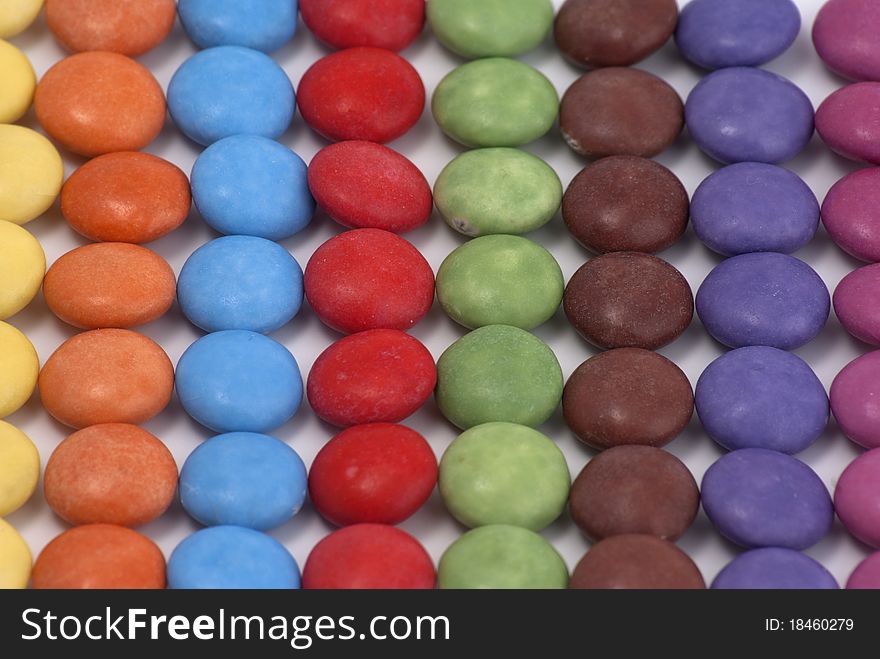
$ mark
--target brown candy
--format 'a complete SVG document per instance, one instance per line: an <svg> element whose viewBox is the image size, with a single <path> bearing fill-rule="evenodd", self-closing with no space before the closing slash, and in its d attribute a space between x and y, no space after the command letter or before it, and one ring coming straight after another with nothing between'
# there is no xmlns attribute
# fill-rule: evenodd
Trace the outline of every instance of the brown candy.
<svg viewBox="0 0 880 659"><path fill-rule="evenodd" d="M568 586L573 589L705 589L705 582L699 570L690 557L672 543L653 536L629 534L611 537L601 541L592 547L576 566Z"/></svg>
<svg viewBox="0 0 880 659"><path fill-rule="evenodd" d="M600 348L637 347L653 350L668 344L682 334L692 321L694 307L693 296L689 284L679 271L668 263L651 255L634 252L617 252L596 257L585 264L573 275L566 288L563 301L564 310L570 322L585 339Z"/></svg>
<svg viewBox="0 0 880 659"><path fill-rule="evenodd" d="M694 406L693 392L687 376L672 362L659 354L636 348L623 348L602 353L587 360L576 369L565 385L562 404L564 416L569 427L585 443L600 450L617 446L630 445L662 446L673 440L688 424L693 414Z"/></svg>
<svg viewBox="0 0 880 659"><path fill-rule="evenodd" d="M682 535L693 523L699 508L700 496L696 481L686 466L676 457L664 450L648 446L629 445L613 447L599 454L588 463L574 481L570 494L570 509L573 520L591 539L598 540L617 535L630 534L647 534L673 541Z"/></svg>
<svg viewBox="0 0 880 659"><path fill-rule="evenodd" d="M554 34L557 45L563 54L577 65L588 67L627 66L643 59L664 45L672 35L678 21L678 10L676 0L566 0L555 19Z"/></svg>
<svg viewBox="0 0 880 659"><path fill-rule="evenodd" d="M641 70L624 68L608 68L587 73L572 84L564 94L560 107L560 126L563 137L571 148L578 153L595 159L613 155L628 155L652 157L662 152L676 140L684 127L684 106L676 91L661 79Z"/></svg>
<svg viewBox="0 0 880 659"><path fill-rule="evenodd" d="M619 251L658 252L672 245L684 233L689 217L689 201L687 192L681 182L670 170L654 161L634 156L612 156L598 161L584 168L572 181L563 197L562 214L569 231L581 245L599 254Z"/></svg>

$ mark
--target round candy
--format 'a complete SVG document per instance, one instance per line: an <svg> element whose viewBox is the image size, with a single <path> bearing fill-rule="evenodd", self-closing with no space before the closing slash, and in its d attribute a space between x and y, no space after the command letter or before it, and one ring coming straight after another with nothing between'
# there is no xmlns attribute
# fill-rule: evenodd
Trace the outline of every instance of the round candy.
<svg viewBox="0 0 880 659"><path fill-rule="evenodd" d="M0 589L26 589L30 578L32 562L32 558L29 548L23 539L9 523L0 518Z"/></svg>
<svg viewBox="0 0 880 659"><path fill-rule="evenodd" d="M878 106L880 106L880 82L863 82L844 87L830 95L818 108L815 119L817 131L825 143L834 151L844 157L877 165L880 164L880 125L878 125Z"/></svg>
<svg viewBox="0 0 880 659"><path fill-rule="evenodd" d="M880 412L875 401L880 392L880 352L876 351L858 357L845 366L835 378L832 383L830 392L831 406L835 418L842 431L849 439L868 449L880 447Z"/></svg>
<svg viewBox="0 0 880 659"><path fill-rule="evenodd" d="M839 589L838 585L831 573L815 560L800 552L784 548L768 547L748 551L739 555L724 568L716 577L711 586L712 589Z"/></svg>
<svg viewBox="0 0 880 659"><path fill-rule="evenodd" d="M0 124L15 123L28 111L32 102L36 84L36 79L34 71L28 59L18 48L0 39L0 85L5 90L0 100Z"/></svg>
<svg viewBox="0 0 880 659"><path fill-rule="evenodd" d="M846 589L870 589L875 590L880 589L880 552L875 552L862 561L851 574L846 584Z"/></svg>
<svg viewBox="0 0 880 659"><path fill-rule="evenodd" d="M135 152L120 152L100 156L83 164L68 178L61 191L61 212L72 228L87 238L97 241L140 243L152 242L178 228L188 216L191 206L190 186L186 174L173 164L150 154Z"/></svg>
<svg viewBox="0 0 880 659"><path fill-rule="evenodd" d="M203 152L195 162L192 172L192 187L195 204L208 225L221 233L229 235L250 235L278 241L288 238L306 227L312 219L316 205L309 191L307 179L307 166L298 155L283 145L264 137L253 135L236 135L218 141Z"/></svg>
<svg viewBox="0 0 880 659"><path fill-rule="evenodd" d="M333 237L318 248L309 260L304 277L305 294L316 315L328 326L343 333L352 333L373 329L393 329L408 330L427 314L433 302L434 292L434 275L430 265L414 246L395 234L377 229L356 229Z"/></svg>
<svg viewBox="0 0 880 659"><path fill-rule="evenodd" d="M856 458L843 472L838 480L834 494L834 508L842 523L855 538L874 548L880 548L880 449L874 448Z"/></svg>
<svg viewBox="0 0 880 659"><path fill-rule="evenodd" d="M463 430L495 420L535 427L546 421L558 407L562 393L563 381L561 368L552 350L542 341L528 332L512 326L490 325L473 331L452 344L441 356L437 364L437 388L435 394L436 401L442 413L451 422Z"/></svg>
<svg viewBox="0 0 880 659"><path fill-rule="evenodd" d="M702 182L695 192L691 204L691 219L696 235L711 249L726 256L757 252L793 253L811 241L817 231L819 219L819 204L809 186L793 172L773 165L749 162L731 165L716 171Z"/></svg>
<svg viewBox="0 0 880 659"><path fill-rule="evenodd" d="M381 48L393 51L401 51L418 37L422 30L425 19L425 0L299 0L299 7L303 20L317 38L332 47L340 49L362 46Z"/></svg>
<svg viewBox="0 0 880 659"><path fill-rule="evenodd" d="M637 348L620 348L601 353L587 360L574 371L565 386L562 402L565 421L580 440L599 450L622 445L635 444L653 446L663 446L679 435L689 423L693 413L693 393L687 377L675 364L657 353Z"/></svg>
<svg viewBox="0 0 880 659"><path fill-rule="evenodd" d="M331 141L362 140L382 143L389 142L405 134L419 119L424 109L425 89L418 72L404 59L390 51L371 47L358 47L341 51L324 57L312 65L303 75L298 88L298 104L305 122L316 131Z"/></svg>
<svg viewBox="0 0 880 659"><path fill-rule="evenodd" d="M0 293L0 320L13 316L28 305L35 296L39 289L46 271L46 261L44 252L38 240L26 230L10 222L0 221L0 279L3 283Z"/></svg>
<svg viewBox="0 0 880 659"><path fill-rule="evenodd" d="M108 524L91 524L70 529L56 537L42 550L33 567L32 586L36 589L164 589L166 584L164 556L159 548L147 537L127 528Z"/></svg>
<svg viewBox="0 0 880 659"><path fill-rule="evenodd" d="M772 347L754 346L732 350L713 361L700 376L695 391L696 408L704 429L720 445L729 450L748 448L763 448L790 454L798 453L813 444L825 430L829 415L829 403L824 387L807 363L795 355Z"/></svg>
<svg viewBox="0 0 880 659"><path fill-rule="evenodd" d="M537 48L550 30L553 23L554 9L550 0L483 0L477 3L470 0L431 0L427 5L427 19L438 40L449 49L467 58L476 58L520 55Z"/></svg>
<svg viewBox="0 0 880 659"><path fill-rule="evenodd" d="M305 499L307 487L306 467L297 453L278 439L266 435L243 432L234 432L214 437L197 447L186 460L180 474L180 499L185 510L200 523L209 526L227 525L240 526L262 531L278 527L292 518L301 508Z"/></svg>
<svg viewBox="0 0 880 659"><path fill-rule="evenodd" d="M638 69L616 67L596 70L582 76L569 87L563 96L560 108L560 129L567 144L578 153L595 159L613 155L631 155L649 158L659 154L672 144L680 134L684 125L683 104L676 91L661 79Z"/></svg>
<svg viewBox="0 0 880 659"><path fill-rule="evenodd" d="M416 539L395 527L376 524L358 524L334 531L318 543L310 553L303 571L303 588L311 589L433 589L436 581L434 566L430 556Z"/></svg>
<svg viewBox="0 0 880 659"><path fill-rule="evenodd" d="M779 452L756 448L747 448L734 451L723 456L710 466L703 477L701 489L703 507L708 517L723 536L735 543L745 547L784 547L794 549L806 549L822 539L830 529L834 514L831 499L822 481L810 467L796 459Z"/></svg>
<svg viewBox="0 0 880 659"><path fill-rule="evenodd" d="M637 347L653 350L668 344L680 336L690 324L693 314L693 297L689 284L682 274L667 262L647 254L632 252L619 252L606 254L590 260L571 277L564 294L563 306L569 321L583 338L600 348Z"/></svg>
<svg viewBox="0 0 880 659"><path fill-rule="evenodd" d="M880 261L880 168L866 168L851 173L834 184L827 194L823 203L821 212L823 224L833 240L839 247L854 257L865 261L876 262Z"/></svg>
<svg viewBox="0 0 880 659"><path fill-rule="evenodd" d="M451 514L464 525L472 528L492 524L507 524L539 531L557 519L563 511L567 502L571 480L564 455L550 439L532 428L511 423L495 422L474 427L461 434L444 452L439 471L439 489L444 502Z"/></svg>
<svg viewBox="0 0 880 659"><path fill-rule="evenodd" d="M678 8L675 0L566 0L556 17L554 29L555 41L563 55L576 64L588 68L631 65L645 58L665 44L674 32L678 16Z"/></svg>
<svg viewBox="0 0 880 659"><path fill-rule="evenodd" d="M234 526L217 526L200 530L186 538L176 547L168 561L168 588L175 589L295 589L300 588L300 575L297 563L284 546L268 535L246 528Z"/></svg>
<svg viewBox="0 0 880 659"><path fill-rule="evenodd" d="M880 7L872 0L828 0L821 7L814 22L812 36L816 50L827 66L844 77L856 80L871 80L880 81L880 44L875 37L880 27Z"/></svg>
<svg viewBox="0 0 880 659"><path fill-rule="evenodd" d="M697 313L706 329L720 343L734 348L752 345L765 345L791 351L815 339L824 326L830 313L830 297L824 282L809 265L793 257L777 253L767 252L740 255L726 260L713 269L699 288L696 298Z"/></svg>
<svg viewBox="0 0 880 659"><path fill-rule="evenodd" d="M39 358L33 346L26 336L13 326L0 321L0 418L8 416L19 409L28 401L36 386L39 369Z"/></svg>
<svg viewBox="0 0 880 659"><path fill-rule="evenodd" d="M607 538L592 546L573 571L569 585L573 589L705 589L705 582L698 568L687 554L670 542L650 535L626 534Z"/></svg>
<svg viewBox="0 0 880 659"><path fill-rule="evenodd" d="M94 51L110 51L134 57L144 54L159 45L169 35L175 20L176 3L172 0L46 0L46 22L58 42L71 52Z"/></svg>
<svg viewBox="0 0 880 659"><path fill-rule="evenodd" d="M562 271L553 256L540 245L524 238L506 235L490 235L474 239L459 246L443 261L437 275L437 297L443 309L452 319L468 328L474 328L495 324L511 325L528 331L553 317L561 302L564 288Z"/></svg>
<svg viewBox="0 0 880 659"><path fill-rule="evenodd" d="M217 432L245 431L261 433L271 431L288 421L298 411L302 398L302 380L296 360L282 344L255 332L240 330L229 330L206 335L195 342L182 355L177 365L176 386L181 403L188 414L201 424Z"/></svg>
<svg viewBox="0 0 880 659"><path fill-rule="evenodd" d="M309 187L317 202L334 220L346 227L383 229L397 234L415 229L427 222L433 209L431 189L422 172L404 156L382 145L366 141L346 141L326 146L312 158L308 168Z"/></svg>
<svg viewBox="0 0 880 659"><path fill-rule="evenodd" d="M447 548L440 560L438 571L438 584L441 589L565 589L568 581L568 570L564 561L551 544L538 534L523 528L506 525L491 525L474 529L466 533Z"/></svg>
<svg viewBox="0 0 880 659"><path fill-rule="evenodd" d="M341 427L370 423L401 421L419 409L430 396L437 380L437 372L432 355L418 340L399 330L377 329L350 335L329 346L315 361L308 376L307 391L309 403L317 415L326 422Z"/></svg>
<svg viewBox="0 0 880 659"><path fill-rule="evenodd" d="M197 249L186 261L180 273L177 289L179 304L184 315L194 324L208 332L237 329L268 333L278 329L290 321L299 310L303 299L303 277L300 267L288 251L276 243L260 238L248 236L226 236L214 240Z"/></svg>
<svg viewBox="0 0 880 659"><path fill-rule="evenodd" d="M680 460L668 452L650 446L617 446L602 452L590 460L572 484L570 498L570 511L575 524L591 538L597 541L612 536L627 534L647 534L673 541L683 534L693 523L699 508L700 495L694 476Z"/></svg>
<svg viewBox="0 0 880 659"><path fill-rule="evenodd" d="M94 425L74 433L60 443L51 456L46 466L43 485L47 503L54 512L71 525L102 523L131 527L141 526L161 516L171 504L177 487L178 473L175 461L168 449L157 437L133 425L113 423Z"/></svg>
<svg viewBox="0 0 880 659"><path fill-rule="evenodd" d="M537 229L549 222L558 210L562 197L562 186L558 176L544 161L523 150L509 148L488 148L466 151L459 155L444 168L435 182L434 200L441 215L449 226L463 235L474 237L490 234L523 234Z"/></svg>
<svg viewBox="0 0 880 659"><path fill-rule="evenodd" d="M54 202L61 188L64 175L63 163L59 154L50 141L40 134L25 127L0 124L0 220L22 225L44 213Z"/></svg>
<svg viewBox="0 0 880 659"><path fill-rule="evenodd" d="M471 62L460 66L444 77L435 90L432 100L432 113L438 125L451 138L469 147L514 147L534 141L548 132L556 119L559 107L558 95L551 82L539 71L519 61L503 58L488 58Z"/></svg>
<svg viewBox="0 0 880 659"><path fill-rule="evenodd" d="M773 59L785 52L794 42L800 30L801 22L800 12L792 0L694 0L686 5L681 11L675 35L676 44L685 58L701 67L712 69L740 66L757 66Z"/></svg>
<svg viewBox="0 0 880 659"><path fill-rule="evenodd" d="M808 96L790 81L771 72L756 68L735 67L719 70L705 77L690 93L685 108L686 124L692 138L706 154L724 163L747 162L777 163L791 159L806 147L813 134L813 108Z"/></svg>
<svg viewBox="0 0 880 659"><path fill-rule="evenodd" d="M880 264L872 264L858 269L847 275L838 285L833 294L833 304L836 316L849 333L860 340L873 345L880 345Z"/></svg>
<svg viewBox="0 0 880 659"><path fill-rule="evenodd" d="M160 318L169 310L175 299L175 276L169 264L159 255L143 247L125 243L96 243L77 248L60 257L47 272L43 286L44 297L51 311L62 320L76 327L88 329L103 328L127 328L145 324Z"/></svg>
<svg viewBox="0 0 880 659"><path fill-rule="evenodd" d="M44 364L39 376L40 394L44 408L60 422L76 429L102 423L123 423L140 424L155 416L165 408L170 400L173 387L173 367L168 357L160 346L147 337L132 331L123 329L99 329L75 335L63 343Z"/></svg>
<svg viewBox="0 0 880 659"><path fill-rule="evenodd" d="M654 253L664 250L676 242L687 228L689 203L687 191L677 177L669 170L655 161L635 156L610 156L587 166L572 180L563 197L562 215L568 229L577 241L586 248L599 254L622 251L630 251Z"/></svg>
<svg viewBox="0 0 880 659"><path fill-rule="evenodd" d="M50 68L42 77L36 89L34 104L37 118L48 134L65 148L79 155L90 157L112 152L140 150L150 144L159 134L165 122L166 104L162 89L148 69L128 57L115 53L98 51L81 53L65 58Z"/></svg>
<svg viewBox="0 0 880 659"><path fill-rule="evenodd" d="M18 509L27 502L35 490L40 474L40 455L34 443L20 430L8 423L0 420L0 517L5 517Z"/></svg>
<svg viewBox="0 0 880 659"><path fill-rule="evenodd" d="M332 523L342 526L362 523L399 524L416 512L428 499L437 483L438 473L437 460L430 446L420 434L404 426L386 423L355 426L343 431L330 440L317 454L309 471L309 492L311 501L322 516Z"/></svg>
<svg viewBox="0 0 880 659"><path fill-rule="evenodd" d="M0 38L5 38L14 36L24 31L37 17L43 5L43 0L5 0L2 6L0 6Z"/></svg>
<svg viewBox="0 0 880 659"><path fill-rule="evenodd" d="M297 23L297 2L289 0L258 0L254 2L243 3L239 0L180 0L177 4L181 22L188 36L201 48L209 48L217 46L242 46L269 53L280 48L293 38Z"/></svg>
<svg viewBox="0 0 880 659"><path fill-rule="evenodd" d="M273 139L282 135L291 123L295 110L295 97L292 85L286 74L272 58L258 51L238 46L223 46L204 50L190 57L177 69L168 86L168 105L171 116L179 129L193 141L207 146L225 137L240 134L258 135Z"/></svg>

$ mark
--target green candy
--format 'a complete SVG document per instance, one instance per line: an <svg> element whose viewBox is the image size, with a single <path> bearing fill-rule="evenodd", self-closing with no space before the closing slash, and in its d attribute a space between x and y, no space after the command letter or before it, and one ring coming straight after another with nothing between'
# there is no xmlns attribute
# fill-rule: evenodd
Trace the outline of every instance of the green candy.
<svg viewBox="0 0 880 659"><path fill-rule="evenodd" d="M446 550L440 560L438 570L438 586L443 589L567 589L569 577L565 562L552 545L539 535L526 529L505 525L492 525L478 528L467 532Z"/></svg>
<svg viewBox="0 0 880 659"><path fill-rule="evenodd" d="M491 325L470 332L450 346L441 356L437 365L438 376L435 397L441 411L450 422L463 429L494 421L505 421L534 427L546 421L553 413L560 402L563 386L563 375L558 361L550 348L538 338L516 327L501 325Z"/></svg>
<svg viewBox="0 0 880 659"><path fill-rule="evenodd" d="M439 126L451 138L470 147L517 146L534 141L550 130L557 116L559 104L557 92L549 80L534 68L515 60L503 58L488 58L464 64L447 75L436 88L432 101L432 111Z"/></svg>
<svg viewBox="0 0 880 659"><path fill-rule="evenodd" d="M559 517L566 505L571 482L567 463L561 451L550 439L532 428L510 423L497 422L480 425L464 432L447 448L440 463L439 478L440 493L451 514L467 527L475 527L496 524L507 524L539 531Z"/></svg>
<svg viewBox="0 0 880 659"><path fill-rule="evenodd" d="M434 201L440 213L449 226L467 236L478 236L490 234L521 234L536 230L551 220L561 205L563 189L560 179L551 167L532 154L514 148L485 148L466 152L458 156L445 167L437 179L434 188Z"/></svg>
<svg viewBox="0 0 880 659"><path fill-rule="evenodd" d="M528 330L545 322L555 313L561 302L564 290L564 278L558 263L548 251L536 243L522 237L505 235L492 235L475 239L460 246L445 259L438 272L436 282L438 299L445 312L455 321L469 328L476 328L488 325L509 325Z"/></svg>
<svg viewBox="0 0 880 659"><path fill-rule="evenodd" d="M543 40L552 26L554 18L554 9L550 0L430 0L427 4L427 18L439 41L451 50L465 57L476 58L499 56L513 56L525 53L537 47Z"/></svg>

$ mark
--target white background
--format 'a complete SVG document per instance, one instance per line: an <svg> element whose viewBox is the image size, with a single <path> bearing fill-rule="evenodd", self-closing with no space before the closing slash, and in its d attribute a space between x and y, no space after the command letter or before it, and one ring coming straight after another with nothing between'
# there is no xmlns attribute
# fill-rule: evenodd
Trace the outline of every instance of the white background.
<svg viewBox="0 0 880 659"><path fill-rule="evenodd" d="M822 0L797 0L804 18L801 33L791 50L765 67L789 78L804 89L816 105L845 82L826 70L811 46L810 29ZM443 136L427 110L411 132L390 145L414 161L433 184L442 167L463 149ZM833 316L819 338L796 353L808 361L828 388L838 370L869 347L848 336ZM318 354L341 336L323 326L306 305L294 321L271 336L292 350L305 376ZM816 135L806 150L787 165L805 179L821 201L833 182L860 166L833 155ZM436 491L427 504L401 527L419 538L435 559L465 530L448 515ZM708 583L739 550L721 538L702 514L678 544L696 560ZM176 400L145 427L167 443L179 464L211 433L188 418ZM832 492L839 474L861 451L845 438L832 421L821 440L798 456L813 466ZM52 316L40 295L28 308L9 320L32 339L43 363L58 345L76 331ZM705 366L723 351L696 320L681 338L661 351L679 365L694 384ZM7 519L20 530L35 555L66 526L47 507L40 488L28 504ZM837 521L830 535L807 552L828 567L842 584L868 549L851 538ZM402 54L417 67L430 94L442 77L464 61L444 50L428 30ZM273 433L294 447L308 465L335 429L319 421L305 404L293 420ZM303 565L313 545L333 529L308 505L294 519L272 532ZM577 336L561 312L535 332L555 350L566 377L595 351ZM25 407L7 420L25 431L38 445L44 463L69 430L50 418L35 395ZM679 176L690 192L719 165L702 154L685 133L659 160ZM832 291L843 276L860 264L843 254L821 229L815 240L795 255L814 266ZM215 236L194 210L181 229L149 245L170 262L177 273L192 250ZM689 230L680 242L660 255L684 273L694 290L721 258L704 247ZM704 73L683 61L672 42L638 66L667 79L684 99ZM690 427L667 448L685 461L698 480L722 451L705 435L695 415ZM50 264L65 252L86 242L63 221L57 206L26 226L41 240ZM187 346L201 335L175 307L166 317L139 329L160 343L175 363ZM309 65L328 52L301 23L294 40L273 55L296 85ZM550 224L529 236L547 247L559 261L567 280L589 255L572 240L558 215ZM165 89L176 67L195 50L177 23L168 41L139 60L151 69ZM447 254L463 241L435 214L426 226L406 236L425 254L435 271ZM41 19L12 41L29 56L39 76L64 55ZM179 541L198 528L176 501L163 517L140 530L156 541L168 557ZM586 163L567 148L556 129L526 148L552 164L565 186ZM435 302L432 312L412 331L437 356L465 331L446 317ZM560 94L582 73L562 60L549 37L541 48L521 58L550 77ZM179 133L169 119L160 137L146 150L169 160L189 172L200 148ZM428 438L439 458L457 433L431 402L405 422ZM283 243L304 267L315 248L342 229L320 212L309 228ZM589 544L566 514L543 532L573 568ZM573 437L558 412L540 429L556 441L566 455L573 478L593 454ZM325 143L297 117L281 140L308 161ZM64 154L67 176L83 162L78 157ZM37 128L32 112L24 123Z"/></svg>

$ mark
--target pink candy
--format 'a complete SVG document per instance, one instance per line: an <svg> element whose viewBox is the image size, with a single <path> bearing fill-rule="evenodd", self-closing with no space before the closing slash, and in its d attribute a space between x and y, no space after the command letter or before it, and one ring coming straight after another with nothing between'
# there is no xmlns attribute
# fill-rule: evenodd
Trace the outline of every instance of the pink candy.
<svg viewBox="0 0 880 659"><path fill-rule="evenodd" d="M844 434L853 441L867 448L880 447L880 350L859 357L848 364L833 381L830 392L831 409ZM878 473L878 484L880 484L880 473Z"/></svg>
<svg viewBox="0 0 880 659"><path fill-rule="evenodd" d="M844 525L853 536L865 543L876 548L880 547L880 449L874 449L865 453L852 462L841 475L834 494L834 503L837 514Z"/></svg>
<svg viewBox="0 0 880 659"><path fill-rule="evenodd" d="M880 82L864 82L845 87L831 94L820 106L815 117L816 130L831 149L845 157L874 164L880 164Z"/></svg>
<svg viewBox="0 0 880 659"><path fill-rule="evenodd" d="M851 575L846 585L846 589L880 589L880 551L870 555L858 565Z"/></svg>
<svg viewBox="0 0 880 659"><path fill-rule="evenodd" d="M828 232L837 245L856 258L870 262L880 262L880 167L860 170L848 175L836 183L829 191L822 206L822 220Z"/></svg>
<svg viewBox="0 0 880 659"><path fill-rule="evenodd" d="M813 40L817 51L829 68L848 78L856 80L880 80L880 5L876 0L829 0L818 13L813 29Z"/></svg>
<svg viewBox="0 0 880 659"><path fill-rule="evenodd" d="M847 331L856 338L869 344L880 345L880 264L872 264L853 271L838 284L833 297L834 310L838 318Z"/></svg>

